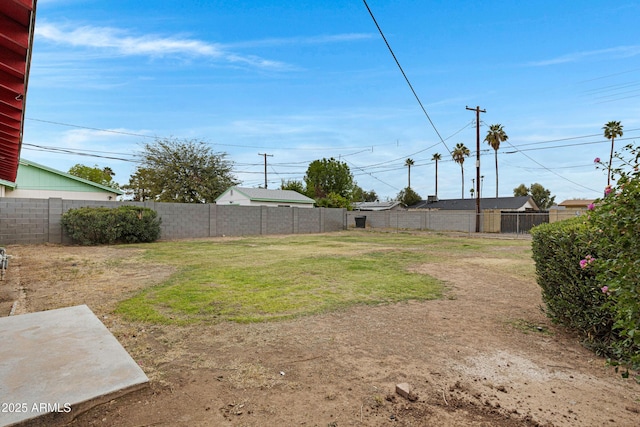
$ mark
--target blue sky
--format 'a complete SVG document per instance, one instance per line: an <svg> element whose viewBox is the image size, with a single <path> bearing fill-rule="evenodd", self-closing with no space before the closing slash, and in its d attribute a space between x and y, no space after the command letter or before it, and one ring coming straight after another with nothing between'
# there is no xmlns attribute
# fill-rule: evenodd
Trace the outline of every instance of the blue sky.
<svg viewBox="0 0 640 427"><path fill-rule="evenodd" d="M135 156L143 144L159 137L203 140L234 163L234 171L245 187L264 184L264 158L257 153L268 153L268 188L278 188L282 179L302 179L310 161L332 157L347 162L362 189L375 190L381 199L394 198L407 184L406 158L412 158L411 185L423 198L435 193L433 153L440 153L438 192L441 199L461 197L461 170L448 153L460 141L473 152L465 162L465 197L470 197L471 179L475 177L476 134L473 107L487 109L481 116L481 140L490 124L501 123L510 139L498 150L500 196L510 196L517 185L539 183L551 190L557 202L571 198L594 198L602 195L607 173L594 169L594 157L608 158L610 143L602 135L602 126L611 119L623 122L624 136L616 147L640 138L640 4L636 1L471 1L367 0L368 4L436 129L427 119L381 37L363 1L265 0L261 1L39 0L26 110L23 157L65 171L77 163L111 167L116 173L115 180L124 185L136 167ZM494 151L481 141L482 195L495 196Z"/></svg>

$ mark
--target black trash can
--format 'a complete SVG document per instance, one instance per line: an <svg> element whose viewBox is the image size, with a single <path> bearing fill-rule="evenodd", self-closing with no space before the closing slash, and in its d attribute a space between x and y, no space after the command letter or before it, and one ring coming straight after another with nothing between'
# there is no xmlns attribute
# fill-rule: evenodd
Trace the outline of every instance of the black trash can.
<svg viewBox="0 0 640 427"><path fill-rule="evenodd" d="M355 227L358 228L365 228L366 226L366 216L357 216L359 217L355 217Z"/></svg>

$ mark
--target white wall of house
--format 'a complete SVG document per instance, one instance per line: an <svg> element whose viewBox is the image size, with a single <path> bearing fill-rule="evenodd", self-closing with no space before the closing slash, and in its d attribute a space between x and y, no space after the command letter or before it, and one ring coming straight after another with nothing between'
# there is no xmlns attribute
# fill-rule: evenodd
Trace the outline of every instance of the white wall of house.
<svg viewBox="0 0 640 427"><path fill-rule="evenodd" d="M223 194L216 200L216 204L221 205L229 205L254 206L284 207L286 207L314 208L313 203L298 203L286 200L280 201L258 200L252 200L248 197L240 192L231 190Z"/></svg>
<svg viewBox="0 0 640 427"><path fill-rule="evenodd" d="M50 190L24 189L17 188L13 190L0 186L0 197L15 198L33 198L37 199L60 198L67 200L80 200L103 201L116 200L117 195L113 193L111 194L104 192L84 192L72 191Z"/></svg>

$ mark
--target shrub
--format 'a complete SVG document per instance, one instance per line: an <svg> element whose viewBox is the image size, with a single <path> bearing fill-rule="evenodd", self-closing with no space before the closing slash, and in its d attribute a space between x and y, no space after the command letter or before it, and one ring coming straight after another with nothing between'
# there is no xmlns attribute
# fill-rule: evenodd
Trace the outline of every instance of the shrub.
<svg viewBox="0 0 640 427"><path fill-rule="evenodd" d="M156 212L148 208L140 208L133 206L122 206L116 209L117 221L120 227L120 236L119 240L126 243L151 242L157 240L160 236L160 226L161 222Z"/></svg>
<svg viewBox="0 0 640 427"><path fill-rule="evenodd" d="M150 242L157 240L160 235L160 221L156 212L148 208L141 208L133 206L121 206L117 208L95 207L86 207L70 210L63 215L61 222L64 229L73 240L82 245L113 244L119 242L129 243Z"/></svg>
<svg viewBox="0 0 640 427"><path fill-rule="evenodd" d="M608 297L607 305L615 312L615 322L613 327L620 337L612 346L614 357L630 364L635 369L640 369L640 255L640 191L640 147L628 145L623 149L628 153L627 157L616 155L628 169L617 168L612 171L613 175L619 176L616 187L606 189L604 198L600 199L590 214L589 222L595 233L594 244L600 255L593 264L602 293Z"/></svg>
<svg viewBox="0 0 640 427"><path fill-rule="evenodd" d="M336 193L331 192L326 197L317 199L315 204L319 207L334 208L345 208L348 210L352 210L352 207L348 199Z"/></svg>
<svg viewBox="0 0 640 427"><path fill-rule="evenodd" d="M606 355L635 369L640 369L640 257L640 174L639 170L640 148L628 144L624 149L628 157L616 154L624 167L612 171L618 178L616 188L607 187L603 198L596 200L586 216L563 222L539 226L533 229L533 257L536 263L537 280L542 289L547 314L555 321L576 330L585 337L586 342L600 354Z"/></svg>
<svg viewBox="0 0 640 427"><path fill-rule="evenodd" d="M613 331L613 313L607 302L606 296L602 292L593 267L588 261L585 267L581 267L581 260L586 259L586 254L590 255L590 260L600 257L592 240L592 231L583 218L575 219L537 226L532 229L532 250L536 268L537 281L542 290L542 297L545 304L545 312L553 321L578 331L587 346L602 355L609 355L608 345L617 338Z"/></svg>

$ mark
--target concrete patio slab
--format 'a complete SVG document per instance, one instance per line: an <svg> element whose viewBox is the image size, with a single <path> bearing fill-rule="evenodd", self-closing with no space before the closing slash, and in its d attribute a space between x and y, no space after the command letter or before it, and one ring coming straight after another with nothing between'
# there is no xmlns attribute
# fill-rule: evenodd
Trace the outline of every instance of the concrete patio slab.
<svg viewBox="0 0 640 427"><path fill-rule="evenodd" d="M70 421L78 414L94 406L146 386L149 380L142 370L110 332L86 305L0 318L0 426L22 425L42 421L48 426Z"/></svg>

